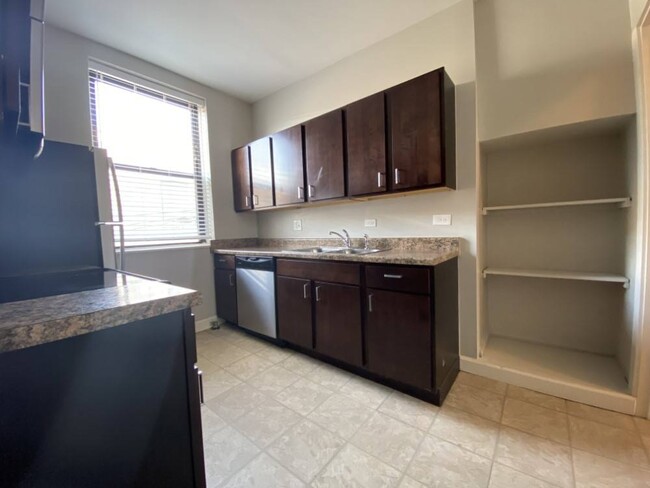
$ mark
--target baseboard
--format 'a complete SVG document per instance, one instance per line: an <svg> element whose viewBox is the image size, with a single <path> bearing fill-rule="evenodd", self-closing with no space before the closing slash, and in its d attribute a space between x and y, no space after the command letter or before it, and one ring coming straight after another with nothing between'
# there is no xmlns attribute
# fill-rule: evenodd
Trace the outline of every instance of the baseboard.
<svg viewBox="0 0 650 488"><path fill-rule="evenodd" d="M218 321L216 322L222 323L223 319L218 318L216 315L200 320L195 321L195 332L197 333L211 328L213 322Z"/></svg>

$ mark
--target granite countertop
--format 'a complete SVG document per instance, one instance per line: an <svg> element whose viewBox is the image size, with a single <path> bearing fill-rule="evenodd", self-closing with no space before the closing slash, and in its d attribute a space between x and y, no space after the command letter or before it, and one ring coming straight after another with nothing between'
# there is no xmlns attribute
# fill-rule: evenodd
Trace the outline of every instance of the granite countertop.
<svg viewBox="0 0 650 488"><path fill-rule="evenodd" d="M201 303L201 294L196 291L151 280L119 273L116 285L106 288L12 302L0 304L0 352L16 350L105 329L191 307Z"/></svg>
<svg viewBox="0 0 650 488"><path fill-rule="evenodd" d="M214 240L211 245L212 252L220 254L273 256L277 257L356 262L433 266L459 256L459 238L371 238L369 244L371 248L388 249L385 251L362 255L292 252L293 249L321 246L333 246L340 247L342 243L340 239L264 239L252 238L244 239ZM363 239L352 239L352 247L363 247Z"/></svg>

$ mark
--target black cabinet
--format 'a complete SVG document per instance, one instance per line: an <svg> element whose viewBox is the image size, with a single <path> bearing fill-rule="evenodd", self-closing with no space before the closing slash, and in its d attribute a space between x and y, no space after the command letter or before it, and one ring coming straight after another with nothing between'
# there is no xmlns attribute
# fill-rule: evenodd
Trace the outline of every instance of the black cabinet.
<svg viewBox="0 0 650 488"><path fill-rule="evenodd" d="M231 323L238 324L237 303L237 289L235 263L235 258L231 255L220 255L218 254L214 256L214 267L215 293L217 312L219 317Z"/></svg>
<svg viewBox="0 0 650 488"><path fill-rule="evenodd" d="M307 179L307 196L309 202L337 198L345 196L345 182L343 113L340 109L312 119L305 123L305 159Z"/></svg>
<svg viewBox="0 0 650 488"><path fill-rule="evenodd" d="M303 128L299 125L280 131L272 136L273 171L275 190L275 202L277 206L302 203L305 201L304 178L303 135Z"/></svg>
<svg viewBox="0 0 650 488"><path fill-rule="evenodd" d="M238 212L253 209L253 204L251 182L251 173L249 147L245 146L236 149L232 151L231 155L233 190L234 209Z"/></svg>
<svg viewBox="0 0 650 488"><path fill-rule="evenodd" d="M0 438L4 447L0 459L0 487L115 487L119 486L166 487L205 487L199 392L193 319L189 310L183 310L38 346L0 354Z"/></svg>

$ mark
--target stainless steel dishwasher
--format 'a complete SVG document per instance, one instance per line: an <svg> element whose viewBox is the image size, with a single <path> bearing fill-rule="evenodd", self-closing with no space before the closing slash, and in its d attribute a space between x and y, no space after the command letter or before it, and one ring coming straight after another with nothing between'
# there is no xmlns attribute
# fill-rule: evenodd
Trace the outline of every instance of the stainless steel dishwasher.
<svg viewBox="0 0 650 488"><path fill-rule="evenodd" d="M275 261L273 257L249 257L237 256L236 261L238 325L239 326L271 338L277 338L276 323L275 290Z"/></svg>

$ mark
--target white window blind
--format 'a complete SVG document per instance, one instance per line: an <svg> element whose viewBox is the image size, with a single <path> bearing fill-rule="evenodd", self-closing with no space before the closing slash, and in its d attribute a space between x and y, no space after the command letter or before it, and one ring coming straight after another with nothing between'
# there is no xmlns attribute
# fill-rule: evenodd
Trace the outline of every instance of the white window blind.
<svg viewBox="0 0 650 488"><path fill-rule="evenodd" d="M172 96L162 87L153 90L151 82L144 86L116 76L94 69L89 69L90 104L93 145L106 149L115 166L121 196L126 246L139 246L203 242L211 238L213 226L212 221L209 165L203 155L202 137L205 123L205 105L192 100L180 98L176 91ZM113 198L113 214L117 215L115 198Z"/></svg>

